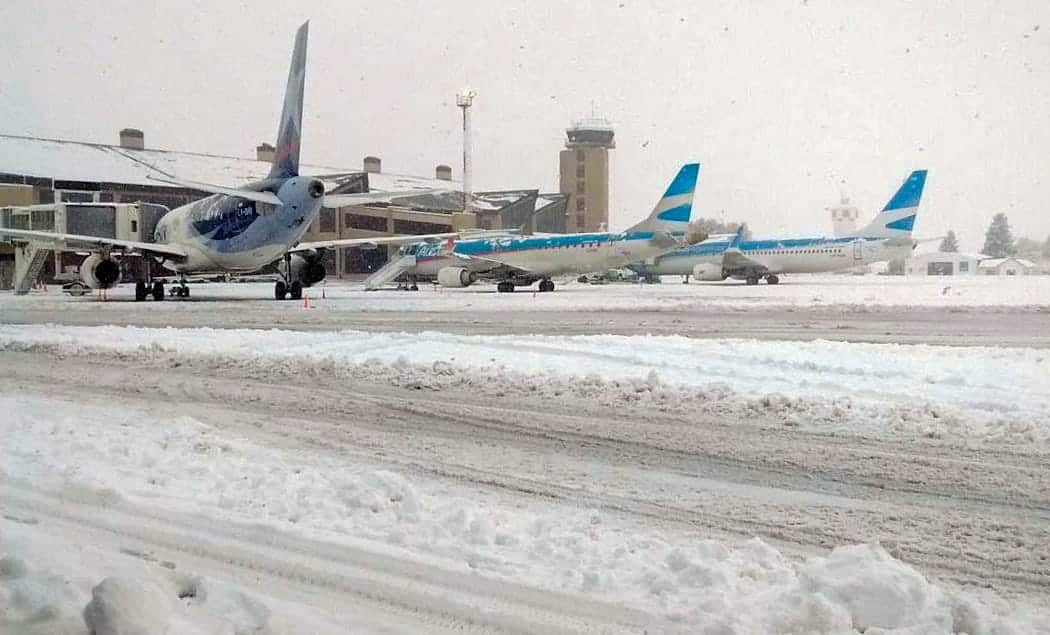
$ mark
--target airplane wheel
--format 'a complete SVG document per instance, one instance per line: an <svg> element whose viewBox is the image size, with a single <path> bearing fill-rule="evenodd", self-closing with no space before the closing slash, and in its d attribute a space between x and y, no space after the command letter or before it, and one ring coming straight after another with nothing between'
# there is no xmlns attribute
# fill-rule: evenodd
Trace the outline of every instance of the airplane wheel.
<svg viewBox="0 0 1050 635"><path fill-rule="evenodd" d="M771 285L775 285L779 283L779 279L778 276L774 275L769 275L766 279L767 284Z"/></svg>
<svg viewBox="0 0 1050 635"><path fill-rule="evenodd" d="M510 293L514 291L514 284L510 282L505 281L498 283L497 288L498 293Z"/></svg>
<svg viewBox="0 0 1050 635"><path fill-rule="evenodd" d="M413 283L408 288L408 290L413 291L418 291L419 289L417 284Z"/></svg>
<svg viewBox="0 0 1050 635"><path fill-rule="evenodd" d="M179 294L178 292L179 297L185 298L189 298L190 294L190 289L187 287L183 286L179 288Z"/></svg>
<svg viewBox="0 0 1050 635"><path fill-rule="evenodd" d="M542 280L539 284L539 292L550 292L554 290L554 285L553 281L547 280Z"/></svg>
<svg viewBox="0 0 1050 635"><path fill-rule="evenodd" d="M287 286L285 282L279 279L275 284L274 296L276 300L282 300L286 299L288 292Z"/></svg>
<svg viewBox="0 0 1050 635"><path fill-rule="evenodd" d="M135 288L135 301L140 302L146 300L149 294L148 289L146 283L142 280L137 280Z"/></svg>
<svg viewBox="0 0 1050 635"><path fill-rule="evenodd" d="M290 298L294 300L298 300L302 299L303 287L300 281L296 280L291 283L289 291Z"/></svg>
<svg viewBox="0 0 1050 635"><path fill-rule="evenodd" d="M164 301L164 287L163 282L159 281L154 281L152 289L152 296L154 301Z"/></svg>
<svg viewBox="0 0 1050 635"><path fill-rule="evenodd" d="M757 285L759 281L760 280L756 277L752 276L746 278L746 284L749 286Z"/></svg>

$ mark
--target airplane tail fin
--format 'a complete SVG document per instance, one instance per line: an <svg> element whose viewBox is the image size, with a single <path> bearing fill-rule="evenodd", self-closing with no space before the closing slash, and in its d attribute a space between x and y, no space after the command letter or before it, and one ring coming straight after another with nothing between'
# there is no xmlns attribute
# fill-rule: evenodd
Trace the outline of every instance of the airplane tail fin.
<svg viewBox="0 0 1050 635"><path fill-rule="evenodd" d="M306 53L309 21L300 26L296 35L286 89L273 162L269 175L272 178L287 178L299 175L299 163L305 76Z"/></svg>
<svg viewBox="0 0 1050 635"><path fill-rule="evenodd" d="M665 232L682 233L688 230L692 209L692 205L700 168L698 163L684 164L649 216L644 220L630 228L628 232Z"/></svg>
<svg viewBox="0 0 1050 635"><path fill-rule="evenodd" d="M848 235L858 237L899 238L910 238L923 192L927 174L927 170L918 170L911 173L888 203L869 225Z"/></svg>

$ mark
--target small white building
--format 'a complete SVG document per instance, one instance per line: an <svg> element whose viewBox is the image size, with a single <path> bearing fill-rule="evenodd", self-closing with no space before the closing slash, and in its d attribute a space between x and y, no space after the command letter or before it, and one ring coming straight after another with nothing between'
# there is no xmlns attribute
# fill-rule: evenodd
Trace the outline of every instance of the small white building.
<svg viewBox="0 0 1050 635"><path fill-rule="evenodd" d="M1027 275L1031 273L1035 267L1035 263L1025 259L1012 257L981 260L979 266L979 270L982 275L1004 275L1008 276L1021 275Z"/></svg>
<svg viewBox="0 0 1050 635"><path fill-rule="evenodd" d="M942 276L955 275L976 275L978 271L978 266L984 257L980 255L950 252L931 252L914 255L906 261L905 271L907 275L938 275Z"/></svg>

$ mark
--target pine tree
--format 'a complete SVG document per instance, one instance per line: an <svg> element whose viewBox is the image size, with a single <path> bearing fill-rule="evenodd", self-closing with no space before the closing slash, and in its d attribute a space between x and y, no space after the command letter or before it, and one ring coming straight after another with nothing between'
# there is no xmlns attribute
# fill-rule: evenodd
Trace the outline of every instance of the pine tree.
<svg viewBox="0 0 1050 635"><path fill-rule="evenodd" d="M997 213L993 218L986 235L986 240L982 252L984 254L994 258L1002 258L1012 256L1016 254L1016 250L1013 237L1009 225L1007 217L1004 213Z"/></svg>
<svg viewBox="0 0 1050 635"><path fill-rule="evenodd" d="M956 235L953 230L949 230L940 244L939 251L944 252L951 252L953 253L958 252L958 244Z"/></svg>

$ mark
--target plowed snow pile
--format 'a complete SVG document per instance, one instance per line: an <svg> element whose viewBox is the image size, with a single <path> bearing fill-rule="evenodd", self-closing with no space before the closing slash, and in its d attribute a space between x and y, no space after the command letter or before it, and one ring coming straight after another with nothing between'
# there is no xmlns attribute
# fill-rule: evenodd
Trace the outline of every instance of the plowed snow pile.
<svg viewBox="0 0 1050 635"><path fill-rule="evenodd" d="M80 327L37 325L0 325L0 350L52 350L65 354L112 352L131 356L202 359L265 372L324 372L368 377L424 388L467 384L497 396L524 390L582 399L620 400L630 407L708 413L745 421L757 412L806 429L875 437L908 434L955 439L961 442L1047 443L1050 431L1050 354L1038 349L879 344L737 340L700 340L680 337L622 336L471 336L430 333L303 332L272 330L158 329L127 327Z"/></svg>
<svg viewBox="0 0 1050 635"><path fill-rule="evenodd" d="M936 584L875 545L843 546L824 556L795 561L758 539L730 543L694 533L660 531L554 503L529 507L508 499L488 499L482 504L471 490L439 482L417 481L332 453L273 447L234 437L187 416L165 418L131 408L0 393L0 457L0 487L27 484L108 510L164 508L227 524L242 522L409 558L417 558L458 571L522 582L557 591L617 601L669 618L693 633L1036 633L1047 616L990 596L980 598ZM131 573L109 562L85 570L82 557L64 542L47 544L29 523L0 525L0 624L7 632L78 633L80 614L100 633L123 633L144 623L168 625L170 632L266 633L267 609L239 591L216 586L179 575Z"/></svg>

